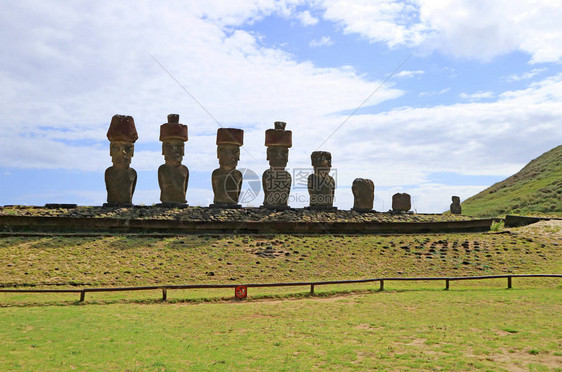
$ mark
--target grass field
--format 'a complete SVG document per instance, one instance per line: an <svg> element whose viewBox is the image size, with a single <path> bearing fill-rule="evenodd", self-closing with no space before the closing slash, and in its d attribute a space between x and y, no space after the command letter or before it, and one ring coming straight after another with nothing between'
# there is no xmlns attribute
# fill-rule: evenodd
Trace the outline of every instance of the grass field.
<svg viewBox="0 0 562 372"><path fill-rule="evenodd" d="M308 296L309 288L249 289L249 301L234 302L232 290L171 291L168 304L159 302L160 292L88 294L86 304L79 304L77 294L0 294L0 370L219 370L438 370L562 370L562 281L557 279L514 279L514 289L506 290L506 279L489 281L453 282L449 291L443 291L444 282L386 283L384 292L376 292L379 283L317 287L317 296ZM233 283L366 278L380 276L453 276L513 273L562 273L562 232L559 224L542 223L497 234L406 235L400 236L234 236L226 237L196 236L156 239L116 237L92 238L52 237L14 237L0 239L0 282L3 286L40 284L46 287L182 284L197 283Z"/></svg>
<svg viewBox="0 0 562 372"><path fill-rule="evenodd" d="M550 370L562 367L562 346L560 320L562 316L562 292L558 289L488 289L416 290L412 286L409 291L400 291L288 300L191 304L126 304L69 306L35 306L0 308L0 336L2 347L0 354L0 370L72 370L198 370L312 370L316 369L345 370L387 369L506 370Z"/></svg>

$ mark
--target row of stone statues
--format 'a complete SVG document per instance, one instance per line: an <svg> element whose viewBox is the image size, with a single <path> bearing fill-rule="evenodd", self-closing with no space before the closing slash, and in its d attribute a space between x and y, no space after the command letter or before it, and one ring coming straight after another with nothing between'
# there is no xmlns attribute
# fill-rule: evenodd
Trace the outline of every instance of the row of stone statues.
<svg viewBox="0 0 562 372"><path fill-rule="evenodd" d="M107 202L104 206L131 206L137 178L136 172L130 165L134 152L134 144L138 137L133 117L123 115L114 115L107 134L113 165L106 170L105 179L107 194ZM158 180L161 192L160 198L162 206L185 206L189 172L188 168L181 164L184 154L184 144L188 139L188 126L180 123L178 114L169 114L167 123L160 125L160 139L165 162L158 170ZM242 185L243 175L236 167L240 158L240 147L243 146L244 131L236 128L218 128L216 141L219 166L212 174L213 203L209 207L218 208L241 208L238 202ZM289 209L288 202L292 181L291 175L285 170L288 160L289 149L292 145L292 132L286 129L286 122L274 122L274 129L267 129L265 135L265 145L267 149L267 157L270 167L262 174L262 184L265 196L263 207L278 210ZM323 151L314 151L311 155L313 173L308 176L307 185L310 198L310 210L335 210L334 204L335 180L330 176L331 164L331 153ZM374 199L374 184L371 180L359 178L354 180L352 187L354 198L354 211L372 211ZM411 209L410 196L406 194L394 194L392 205L394 212L406 212Z"/></svg>

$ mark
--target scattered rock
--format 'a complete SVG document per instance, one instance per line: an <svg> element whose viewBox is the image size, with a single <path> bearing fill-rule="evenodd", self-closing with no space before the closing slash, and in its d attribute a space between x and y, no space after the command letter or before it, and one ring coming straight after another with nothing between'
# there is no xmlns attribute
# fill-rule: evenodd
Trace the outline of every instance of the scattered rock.
<svg viewBox="0 0 562 372"><path fill-rule="evenodd" d="M410 214L400 215L377 212L358 213L348 210L336 210L328 213L320 211L314 211L302 209L296 209L281 211L274 211L262 208L223 209L202 207L172 208L153 206L135 206L131 208L117 208L93 206L80 206L70 209L50 209L43 207L33 207L19 208L12 206L5 206L0 208L0 215L52 217L89 218L134 219L146 219L192 221L270 221L293 222L419 222L471 220L470 217L456 215L426 214L422 215ZM286 243L277 239L274 244L281 245ZM250 240L246 239L241 242L247 245ZM229 244L234 244L234 241L228 241Z"/></svg>

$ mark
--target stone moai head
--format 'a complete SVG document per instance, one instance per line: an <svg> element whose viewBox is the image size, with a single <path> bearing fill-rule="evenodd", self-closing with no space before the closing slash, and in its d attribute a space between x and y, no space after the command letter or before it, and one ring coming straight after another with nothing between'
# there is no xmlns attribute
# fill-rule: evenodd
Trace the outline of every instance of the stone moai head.
<svg viewBox="0 0 562 372"><path fill-rule="evenodd" d="M230 128L219 128L217 132L217 138L216 142L217 146L217 156L219 160L219 164L221 169L229 171L235 169L240 158L240 148L243 144L243 139L244 131L240 129Z"/></svg>
<svg viewBox="0 0 562 372"><path fill-rule="evenodd" d="M330 152L322 151L314 151L311 155L311 161L312 165L315 169L322 169L329 170L331 167L332 158Z"/></svg>
<svg viewBox="0 0 562 372"><path fill-rule="evenodd" d="M392 210L395 212L408 212L411 208L411 198L409 194L405 193L397 193L393 195L392 200Z"/></svg>
<svg viewBox="0 0 562 372"><path fill-rule="evenodd" d="M113 166L119 168L128 168L134 153L134 142L139 138L135 127L134 120L131 116L121 115L113 115L107 134L107 137L110 142L110 155L112 158Z"/></svg>
<svg viewBox="0 0 562 372"><path fill-rule="evenodd" d="M353 181L352 188L352 192L354 196L354 203L353 210L372 210L374 202L374 191L375 187L372 180L368 179L357 178Z"/></svg>
<svg viewBox="0 0 562 372"><path fill-rule="evenodd" d="M462 214L462 211L460 201L460 197L456 196L452 196L452 203L450 206L450 210L451 214Z"/></svg>
<svg viewBox="0 0 562 372"><path fill-rule="evenodd" d="M278 121L274 123L274 129L268 129L265 133L265 145L267 148L267 159L269 162L271 168L285 168L288 161L289 148L292 147L292 132L285 129L287 123Z"/></svg>
<svg viewBox="0 0 562 372"><path fill-rule="evenodd" d="M184 144L188 139L188 129L187 125L181 124L179 122L179 114L168 114L168 122L160 126L160 141L162 141L162 156L163 154L167 165L178 166L180 165L184 155Z"/></svg>

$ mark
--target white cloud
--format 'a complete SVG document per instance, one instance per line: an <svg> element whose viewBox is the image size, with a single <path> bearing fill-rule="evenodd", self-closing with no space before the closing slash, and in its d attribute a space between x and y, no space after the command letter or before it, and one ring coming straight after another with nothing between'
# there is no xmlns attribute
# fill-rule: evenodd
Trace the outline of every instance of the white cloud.
<svg viewBox="0 0 562 372"><path fill-rule="evenodd" d="M333 44L333 43L330 37L323 36L325 37L322 37L318 40L314 39L310 41L309 45L310 47L314 47L329 46Z"/></svg>
<svg viewBox="0 0 562 372"><path fill-rule="evenodd" d="M451 0L436 1L432 0L413 0L405 1L385 0L374 2L366 0L324 0L319 2L319 6L324 9L323 17L340 25L346 33L355 33L363 36L374 42L384 42L390 47L401 45L412 47L418 47L420 51L430 52L435 50L461 57L488 60L496 56L514 51L522 51L530 54L532 63L561 61L562 53L562 29L559 24L562 17L562 8L557 0L548 0L537 2L529 2L525 0L499 0L495 1Z"/></svg>
<svg viewBox="0 0 562 372"><path fill-rule="evenodd" d="M509 82L511 82L530 79L543 72L547 70L546 68L537 68L525 73L519 74L515 74L507 76L506 79Z"/></svg>
<svg viewBox="0 0 562 372"><path fill-rule="evenodd" d="M260 20L267 16L275 13L287 17L294 13L297 6L304 2L301 0L231 0L227 1L217 0L195 1L186 2L178 0L166 2L170 5L164 5L166 12L165 16L169 16L173 13L180 13L199 18L208 20L215 24L222 26L238 26L247 23L252 23ZM136 2L126 3L121 7L132 9ZM147 8L154 7L151 3ZM156 8L162 8L162 5Z"/></svg>
<svg viewBox="0 0 562 372"><path fill-rule="evenodd" d="M425 92L421 92L418 94L420 97L429 96L441 95L446 93L450 91L450 88L445 88L439 91Z"/></svg>
<svg viewBox="0 0 562 372"><path fill-rule="evenodd" d="M422 75L426 72L420 70L412 71L405 70L400 72L394 75L399 78L408 78L413 77L418 75Z"/></svg>
<svg viewBox="0 0 562 372"><path fill-rule="evenodd" d="M418 45L422 40L425 26L415 22L419 10L418 5L413 2L399 2L391 0L383 0L375 2L364 0L325 0L318 3L325 10L323 16L327 20L334 21L342 26L345 33L358 33L372 40L385 42L391 47L402 44L409 45Z"/></svg>
<svg viewBox="0 0 562 372"><path fill-rule="evenodd" d="M317 24L319 20L318 19L318 18L313 17L308 10L305 11L296 13L296 18L300 20L301 24L304 26L313 26Z"/></svg>
<svg viewBox="0 0 562 372"><path fill-rule="evenodd" d="M338 178L342 182L349 185L355 177L371 178L378 186L417 185L428 183L427 175L436 172L448 172L466 175L487 175L508 176L516 172L533 158L562 143L562 128L559 124L562 120L562 75L557 75L522 90L506 92L491 102L458 103L453 105L417 108L406 107L377 114L354 116L324 147L332 151L333 163L338 169Z"/></svg>
<svg viewBox="0 0 562 372"><path fill-rule="evenodd" d="M82 169L100 171L110 165L106 133L111 117L116 113L134 116L139 135L132 166L139 170L154 169L163 161L159 151L158 132L168 113L179 113L181 122L189 125L189 141L186 146L186 162L191 169L205 171L216 167L215 133L218 126L149 55L148 51L224 126L242 127L246 132L247 153L243 151L241 166L264 161L263 132L276 120L285 120L294 131L303 126L312 133L321 133L328 114L354 108L381 83L376 81L368 81L349 68L319 68L308 62L296 62L291 55L279 49L261 47L253 35L245 31L223 26L223 22L244 23L244 17L255 19L274 11L282 12L278 2L256 2L230 11L212 8L216 3L173 2L155 6L94 2L86 12L80 5L45 2L12 2L12 9L0 15L9 27L0 36L6 56L1 72L0 126L3 135L0 139L0 165L5 167ZM369 104L375 104L402 95L401 90L384 87ZM25 27L13 20L15 15L30 22Z"/></svg>
<svg viewBox="0 0 562 372"><path fill-rule="evenodd" d="M464 99L470 100L471 101L475 101L485 99L489 99L494 97L494 93L490 91L477 91L479 92L471 93L472 94L465 93L461 93L459 96Z"/></svg>

